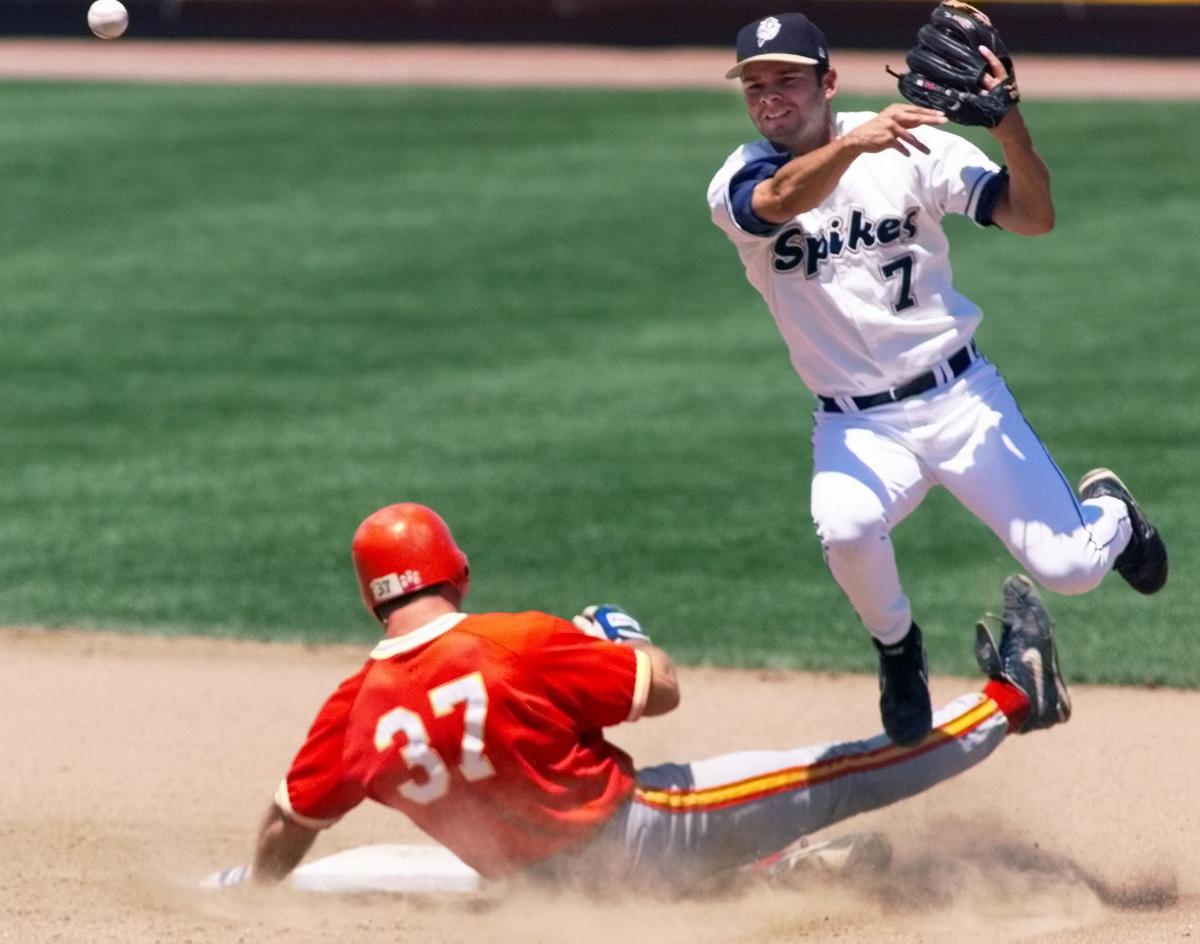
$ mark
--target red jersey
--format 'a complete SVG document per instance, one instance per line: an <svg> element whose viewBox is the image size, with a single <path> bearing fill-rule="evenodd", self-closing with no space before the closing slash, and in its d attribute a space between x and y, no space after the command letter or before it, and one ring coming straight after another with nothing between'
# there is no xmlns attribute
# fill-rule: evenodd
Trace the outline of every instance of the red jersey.
<svg viewBox="0 0 1200 944"><path fill-rule="evenodd" d="M650 667L646 652L586 636L570 623L542 612L515 614L447 615L405 635L382 640L360 672L343 682L319 712L275 799L287 816L311 829L327 827L367 797L405 813L416 825L486 877L497 877L584 843L633 791L633 763L627 755L604 739L601 728L640 717L649 689Z"/></svg>

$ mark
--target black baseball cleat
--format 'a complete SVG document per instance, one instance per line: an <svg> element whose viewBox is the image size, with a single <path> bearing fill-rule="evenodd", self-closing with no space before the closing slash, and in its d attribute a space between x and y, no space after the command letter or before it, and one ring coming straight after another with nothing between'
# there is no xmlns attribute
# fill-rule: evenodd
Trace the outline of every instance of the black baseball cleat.
<svg viewBox="0 0 1200 944"><path fill-rule="evenodd" d="M907 635L897 644L890 646L881 645L877 639L873 641L879 653L880 708L884 729L889 738L897 745L910 746L919 743L930 733L932 725L932 709L928 685L927 662L920 628L913 622Z"/></svg>
<svg viewBox="0 0 1200 944"><path fill-rule="evenodd" d="M1132 532L1131 540L1114 563L1114 569L1137 591L1144 594L1155 594L1165 585L1168 575L1168 560L1165 545L1157 530L1150 522L1125 485L1110 469L1098 468L1086 474L1079 483L1079 494L1082 501L1103 496L1115 497L1127 505Z"/></svg>
<svg viewBox="0 0 1200 944"><path fill-rule="evenodd" d="M1004 582L1004 601L1003 628L998 648L985 624L981 621L976 628L976 657L981 670L991 678L1009 682L1026 694L1030 703L1030 713L1018 733L1022 734L1064 723L1071 717L1071 700L1059 666L1051 618L1033 583L1025 575L1013 575Z"/></svg>

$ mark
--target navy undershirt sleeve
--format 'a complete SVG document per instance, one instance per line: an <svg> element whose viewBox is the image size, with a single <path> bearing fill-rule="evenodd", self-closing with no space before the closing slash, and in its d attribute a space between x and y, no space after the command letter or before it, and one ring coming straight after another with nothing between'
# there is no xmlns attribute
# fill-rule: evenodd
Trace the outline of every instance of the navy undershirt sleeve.
<svg viewBox="0 0 1200 944"><path fill-rule="evenodd" d="M1008 175L1007 168L1002 168L999 172L995 174L987 181L976 205L975 218L976 222L984 226L997 226L992 217L996 204L1008 181Z"/></svg>
<svg viewBox="0 0 1200 944"><path fill-rule="evenodd" d="M740 229L753 235L768 236L776 232L781 224L766 221L757 216L752 209L752 197L755 186L761 181L771 177L792 158L785 151L765 156L748 163L731 178L729 186L730 206L734 220Z"/></svg>

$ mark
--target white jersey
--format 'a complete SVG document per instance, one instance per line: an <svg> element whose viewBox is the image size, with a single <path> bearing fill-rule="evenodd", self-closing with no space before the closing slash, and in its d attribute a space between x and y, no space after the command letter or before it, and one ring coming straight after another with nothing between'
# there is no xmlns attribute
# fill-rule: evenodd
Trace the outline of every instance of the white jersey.
<svg viewBox="0 0 1200 944"><path fill-rule="evenodd" d="M948 242L939 221L948 213L963 214L986 225L1006 176L984 153L960 136L925 126L913 132L932 151L928 156L911 148L909 157L894 150L858 156L823 203L779 226L757 218L748 205L754 184L773 175L792 156L764 140L738 147L714 178L707 194L714 221L736 245L749 280L765 300L787 344L795 370L812 392L829 397L879 393L920 375L971 341L982 314L977 306L953 289ZM874 112L836 113L835 133L839 136L874 117Z"/></svg>

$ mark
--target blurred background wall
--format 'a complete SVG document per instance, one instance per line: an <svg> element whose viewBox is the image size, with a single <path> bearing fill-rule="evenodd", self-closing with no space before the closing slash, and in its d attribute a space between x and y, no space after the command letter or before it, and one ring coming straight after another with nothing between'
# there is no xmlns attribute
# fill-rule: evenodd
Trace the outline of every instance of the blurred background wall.
<svg viewBox="0 0 1200 944"><path fill-rule="evenodd" d="M437 41L527 43L554 42L635 46L662 45L728 45L740 26L756 17L788 9L802 9L823 27L833 48L899 48L932 0L804 0L800 4L753 0L348 0L124 0L131 11L131 36L196 38L305 39L405 42ZM1200 0L1136 0L1127 3L1104 0L1043 0L1032 2L984 1L980 4L997 18L1013 52L1097 53L1135 55L1200 56ZM0 0L0 35L80 35L89 0Z"/></svg>

